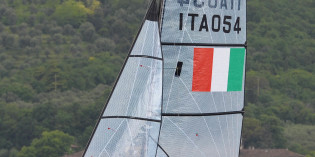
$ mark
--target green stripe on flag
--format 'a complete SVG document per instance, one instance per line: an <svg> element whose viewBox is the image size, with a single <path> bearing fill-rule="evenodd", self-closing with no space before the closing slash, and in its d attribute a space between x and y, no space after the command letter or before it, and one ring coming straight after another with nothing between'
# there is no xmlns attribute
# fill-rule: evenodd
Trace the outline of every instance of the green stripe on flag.
<svg viewBox="0 0 315 157"><path fill-rule="evenodd" d="M244 67L245 52L245 48L231 48L230 53L230 61L229 68L228 83L228 87L227 91L242 91L243 87L243 83Z"/></svg>

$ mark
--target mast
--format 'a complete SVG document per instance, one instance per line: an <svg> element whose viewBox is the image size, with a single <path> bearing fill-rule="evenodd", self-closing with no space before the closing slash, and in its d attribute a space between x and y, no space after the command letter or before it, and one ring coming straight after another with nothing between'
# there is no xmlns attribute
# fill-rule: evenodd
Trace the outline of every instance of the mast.
<svg viewBox="0 0 315 157"><path fill-rule="evenodd" d="M162 117L162 125L159 140L158 157L170 156L173 157L189 157L193 156L200 157L235 157L239 156L239 151L243 117L244 111L244 95L246 52L246 0L163 0L163 9L161 19L161 42L164 61L163 92Z"/></svg>
<svg viewBox="0 0 315 157"><path fill-rule="evenodd" d="M161 120L162 90L163 60L160 43L159 20L158 22L159 10L155 0L152 1L141 26L139 31L117 80L90 139L83 156L90 157L103 156L101 157L118 156L137 156L150 157L156 155L157 143L159 135Z"/></svg>

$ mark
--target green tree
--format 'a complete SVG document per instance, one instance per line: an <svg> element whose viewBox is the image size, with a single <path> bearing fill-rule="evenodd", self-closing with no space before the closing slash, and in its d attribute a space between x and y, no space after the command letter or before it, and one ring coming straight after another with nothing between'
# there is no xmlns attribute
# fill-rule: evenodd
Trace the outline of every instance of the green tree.
<svg viewBox="0 0 315 157"><path fill-rule="evenodd" d="M308 157L315 157L315 151L312 151L310 152L305 156Z"/></svg>
<svg viewBox="0 0 315 157"><path fill-rule="evenodd" d="M58 157L64 155L65 153L70 151L70 146L74 140L74 137L71 136L60 131L56 130L56 131L47 132L43 132L41 137L38 139L34 139L31 144L30 146L24 146L21 150L18 155L18 157Z"/></svg>
<svg viewBox="0 0 315 157"><path fill-rule="evenodd" d="M263 129L264 127L264 132L261 141L260 147L267 148L285 148L287 140L286 142L286 140L283 133L284 131L283 123L282 122L279 118L275 116L265 115L261 115L260 119L261 119Z"/></svg>
<svg viewBox="0 0 315 157"><path fill-rule="evenodd" d="M244 118L243 131L243 143L245 148L252 147L258 147L260 146L260 142L262 139L264 135L264 130L262 126L260 121L254 118Z"/></svg>
<svg viewBox="0 0 315 157"><path fill-rule="evenodd" d="M77 27L82 23L83 23L88 15L89 11L84 5L82 2L80 2L73 0L67 0L62 3L63 4L58 5L55 12L53 13L52 18L57 21L60 25L70 24L76 27Z"/></svg>

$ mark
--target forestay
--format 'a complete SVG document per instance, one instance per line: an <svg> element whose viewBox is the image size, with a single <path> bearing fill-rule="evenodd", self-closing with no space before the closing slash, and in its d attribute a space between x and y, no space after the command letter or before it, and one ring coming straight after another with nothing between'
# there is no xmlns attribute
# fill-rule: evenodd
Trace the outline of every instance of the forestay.
<svg viewBox="0 0 315 157"><path fill-rule="evenodd" d="M239 156L239 152L241 132L244 109L244 91L246 48L246 0L164 0L161 30L162 49L164 60L163 93L162 125L159 140L159 144L164 151L158 150L158 156L183 157L235 157Z"/></svg>
<svg viewBox="0 0 315 157"><path fill-rule="evenodd" d="M130 52L112 92L85 151L83 156L90 157L95 157L132 156L151 157L156 155L161 121L162 87L162 82L163 62L161 50L159 28L158 21L159 11L155 2L153 1Z"/></svg>

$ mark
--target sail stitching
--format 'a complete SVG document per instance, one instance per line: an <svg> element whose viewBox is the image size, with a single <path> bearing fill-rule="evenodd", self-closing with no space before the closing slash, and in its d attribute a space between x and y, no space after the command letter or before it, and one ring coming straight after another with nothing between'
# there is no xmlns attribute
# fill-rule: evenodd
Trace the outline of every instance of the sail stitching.
<svg viewBox="0 0 315 157"><path fill-rule="evenodd" d="M153 23L154 27L153 25L154 28L153 33L153 43L152 52L152 56L154 56L154 52L156 51L154 51L155 47L155 43L154 45L155 41L155 33L156 27L155 26L155 22Z"/></svg>
<svg viewBox="0 0 315 157"><path fill-rule="evenodd" d="M146 140L145 143L146 147L149 139L148 136L148 130L146 127L145 130L146 138L145 136ZM151 82L150 81L152 80L152 75L153 69L151 69L149 75L150 77L151 75L151 79L148 79L147 82L150 82L150 85L149 88L152 88L152 86ZM146 105L146 110L148 111L149 109L149 104ZM145 149L146 155L148 154L148 149ZM148 112L147 112L145 113L146 117L148 117ZM152 66L153 68L152 61L150 66ZM150 89L149 91L151 91ZM154 40L153 41L154 43Z"/></svg>
<svg viewBox="0 0 315 157"><path fill-rule="evenodd" d="M168 105L169 105L170 97L172 90L175 76L173 76L172 79L172 81L170 89L168 96L168 98L165 111L167 111ZM177 61L177 62L179 61L179 57L181 53L181 48L182 48L181 46L178 52ZM190 4L191 6L190 2L187 10L185 14L187 14L187 16L190 9ZM183 40L183 39L185 31L183 31L181 39L181 43ZM185 29L186 27L186 26L188 18L186 18L184 25Z"/></svg>
<svg viewBox="0 0 315 157"><path fill-rule="evenodd" d="M135 151L134 144L131 133L131 129L130 128L129 123L126 119L127 126L129 131L128 131L130 136L131 144L134 151Z"/></svg>
<svg viewBox="0 0 315 157"><path fill-rule="evenodd" d="M194 43L186 27L185 28L184 27L185 31L187 34L191 42Z"/></svg>
<svg viewBox="0 0 315 157"><path fill-rule="evenodd" d="M232 95L230 91L230 97L231 103L230 101L231 106L231 110L233 110L232 101L233 103L232 99ZM235 129L234 126L234 116L232 116L232 128ZM233 147L234 149L235 147L235 142L234 138L232 139ZM235 136L234 131L232 133L233 137ZM233 151L232 155L233 154L234 157L234 152L236 151Z"/></svg>
<svg viewBox="0 0 315 157"><path fill-rule="evenodd" d="M137 68L133 84L131 93L129 98L128 103L127 109L125 115L127 115L129 109L131 98L132 95L134 91L134 87L138 73L139 68ZM148 25L147 26L145 35L144 39L145 41L147 37ZM143 42L142 48L140 54L144 53L143 52L144 47L144 43ZM138 60L138 65L140 62L140 60Z"/></svg>
<svg viewBox="0 0 315 157"><path fill-rule="evenodd" d="M199 105L196 101L192 94L191 93L189 89L183 80L180 78L181 81L187 90L189 94L192 98L194 102L197 106L198 109L201 114L202 112L200 108ZM217 145L215 142L212 134L205 118L205 117L202 116L203 119L207 127L209 133L213 142L215 145L215 147L219 155L220 157L221 155L218 150Z"/></svg>
<svg viewBox="0 0 315 157"><path fill-rule="evenodd" d="M237 106L239 106L238 101L238 96L236 97L237 101L236 102ZM237 126L239 126L239 123L237 119L236 124L237 122ZM237 95L239 95L238 93Z"/></svg>
<svg viewBox="0 0 315 157"><path fill-rule="evenodd" d="M222 130L221 121L220 122L219 117L217 117L219 123L221 135L224 147L225 151L226 152L226 148L225 143L223 138L223 134ZM213 103L215 107L216 112L217 112L217 108L215 103L213 94L211 94L212 96ZM227 154L228 153L226 153L226 154Z"/></svg>
<svg viewBox="0 0 315 157"><path fill-rule="evenodd" d="M205 156L205 153L190 139L192 138L188 138L190 137L184 132L186 131L183 130L170 119L167 117L165 118L167 119L181 131L188 139L199 151L201 153Z"/></svg>
<svg viewBox="0 0 315 157"><path fill-rule="evenodd" d="M104 149L106 154L110 157L111 157L107 150L105 149Z"/></svg>
<svg viewBox="0 0 315 157"><path fill-rule="evenodd" d="M221 93L222 95L223 101L225 112L227 112L226 107L226 105L224 97L223 92ZM229 141L228 139L229 143L230 148L231 146L230 134L229 131L227 131L228 137ZM229 127L228 123L227 116L225 116L227 128L227 130L230 130ZM231 151L230 149L230 153L231 155ZM228 157L228 154L227 155Z"/></svg>
<svg viewBox="0 0 315 157"><path fill-rule="evenodd" d="M103 153L104 149L106 152L106 148L109 143L110 142L117 132L114 132L114 133L106 144L101 152L98 156L99 157L101 157L99 156ZM119 125L117 129L119 129L122 124L125 120L123 120Z"/></svg>

